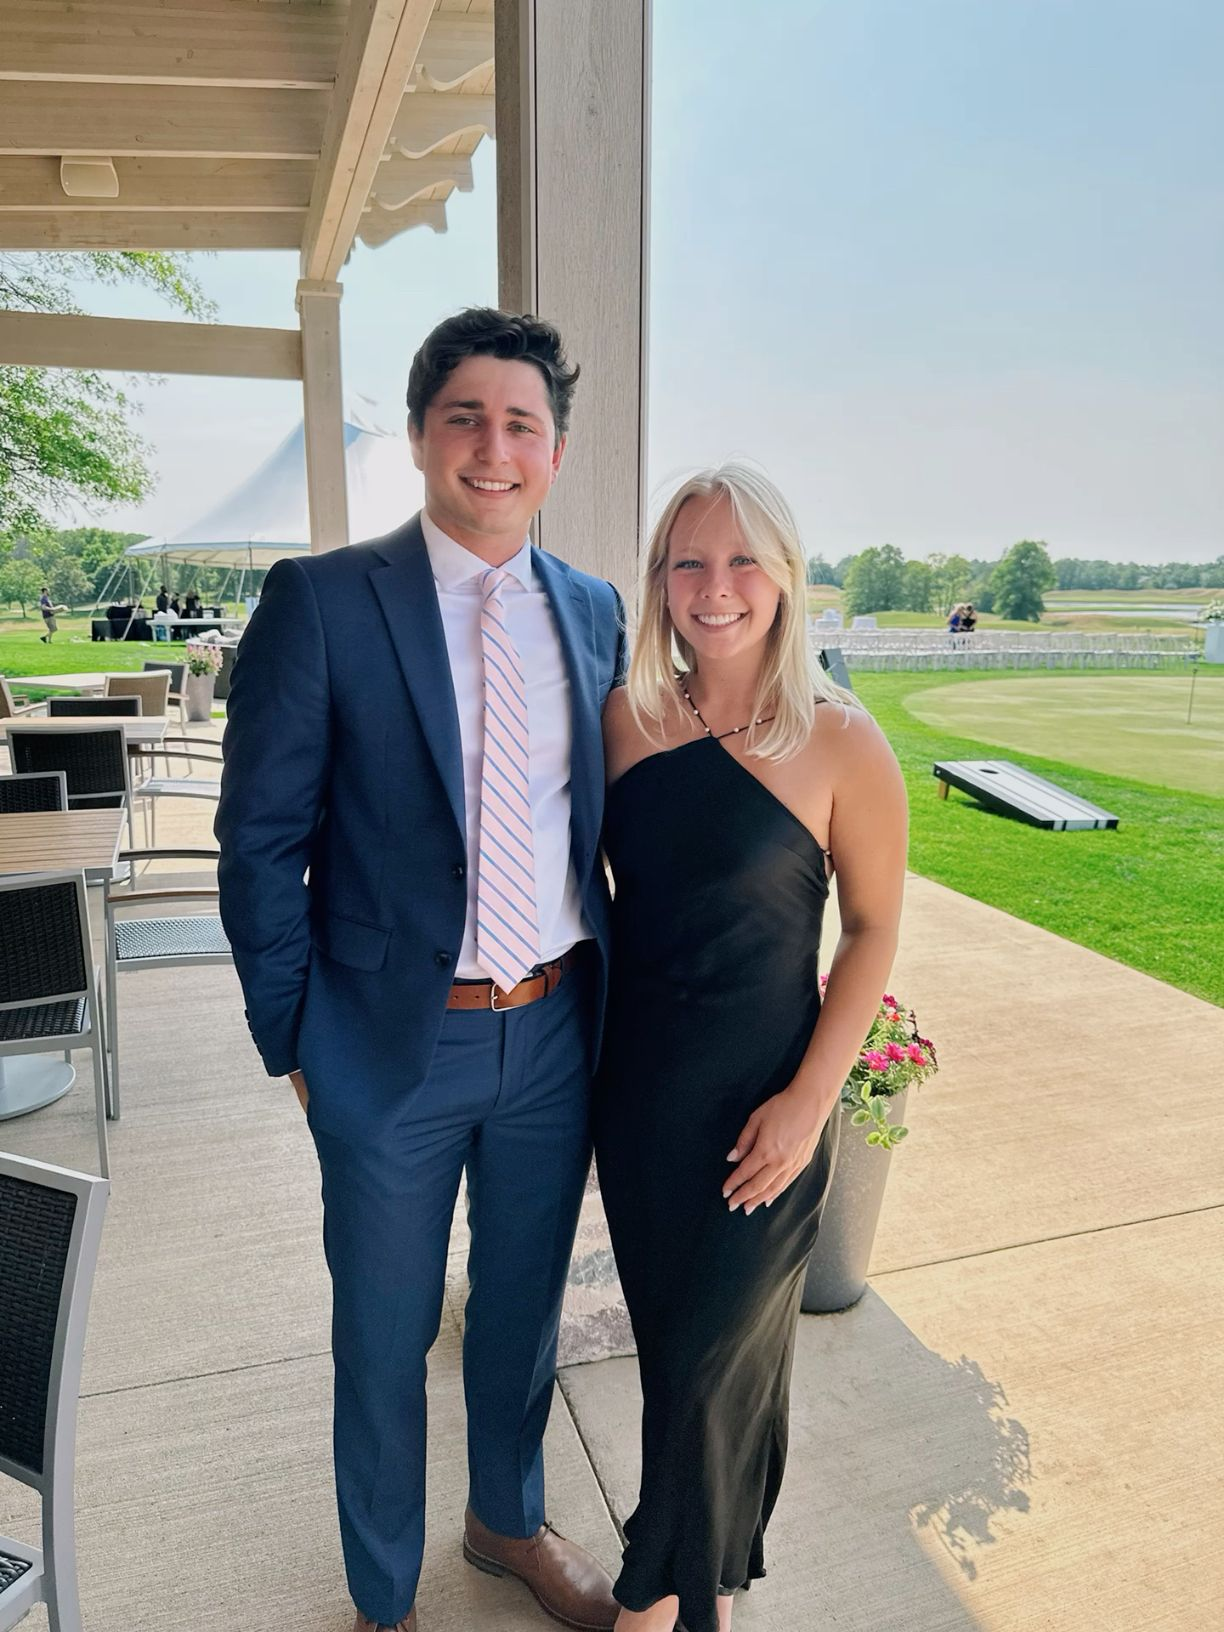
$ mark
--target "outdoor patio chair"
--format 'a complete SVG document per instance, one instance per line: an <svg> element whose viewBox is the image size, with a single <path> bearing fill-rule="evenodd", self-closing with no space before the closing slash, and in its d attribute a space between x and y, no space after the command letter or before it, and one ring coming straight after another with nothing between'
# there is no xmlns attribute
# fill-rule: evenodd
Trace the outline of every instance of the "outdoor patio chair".
<svg viewBox="0 0 1224 1632"><path fill-rule="evenodd" d="M142 715L151 717L164 716L167 712L172 676L168 671L145 670L139 673L106 675L104 693L105 699L120 699L139 698Z"/></svg>
<svg viewBox="0 0 1224 1632"><path fill-rule="evenodd" d="M26 717L37 713L45 707L43 703L30 703L19 706L15 701L12 692L6 679L0 676L0 719Z"/></svg>
<svg viewBox="0 0 1224 1632"><path fill-rule="evenodd" d="M43 772L0 775L0 814L57 812L67 811L67 783L64 771Z"/></svg>
<svg viewBox="0 0 1224 1632"><path fill-rule="evenodd" d="M84 873L26 875L0 880L0 1086L4 1085L5 1061L15 1057L63 1052L68 1059L72 1051L87 1047L92 1055L95 1097L95 1114L100 1172L109 1176L106 1119L109 1096L102 1014L100 970L93 964Z"/></svg>
<svg viewBox="0 0 1224 1632"><path fill-rule="evenodd" d="M66 775L69 809L125 808L127 815L130 842L134 843L130 771L123 726L116 725L75 731L39 731L35 726L9 732L8 737L12 769L17 772L63 771Z"/></svg>
<svg viewBox="0 0 1224 1632"><path fill-rule="evenodd" d="M217 886L136 888L136 862L171 858L217 862L218 851L202 848L152 848L121 853L120 859L130 865L131 889L106 893L105 902L106 1034L110 1052L108 1113L117 1120L120 1111L119 1031L117 1006L117 975L122 972L160 967L233 963L232 952L218 913L187 914L163 917L123 917L125 911L132 908L146 909L150 903L178 903L219 899Z"/></svg>
<svg viewBox="0 0 1224 1632"><path fill-rule="evenodd" d="M139 701L141 715L145 717L163 717L167 715L171 675L165 671L149 671L138 673L107 675L105 681L104 698L114 703L135 698ZM132 743L129 747L129 757L142 777L145 773L145 759L149 760L149 769L153 769L157 748Z"/></svg>
<svg viewBox="0 0 1224 1632"><path fill-rule="evenodd" d="M73 717L87 718L92 717L137 716L141 714L140 699L134 696L118 698L112 700L104 698L68 696L49 698L47 704L48 718Z"/></svg>
<svg viewBox="0 0 1224 1632"><path fill-rule="evenodd" d="M186 667L186 662L160 662L145 659L142 666L142 672L168 672L171 676L167 702L178 706L180 720L180 728L185 731L187 725L183 695Z"/></svg>
<svg viewBox="0 0 1224 1632"><path fill-rule="evenodd" d="M149 776L134 789L136 797L148 799L148 839L150 844L156 845L155 821L156 799L163 797L201 798L216 801L220 798L221 785L219 780L166 775L165 777ZM221 754L200 753L198 739L167 737L157 748L158 756L166 761L168 771L170 759L186 761L189 768L198 761L218 766L224 765ZM167 747L167 744L185 744L187 748Z"/></svg>
<svg viewBox="0 0 1224 1632"><path fill-rule="evenodd" d="M75 1549L74 1494L76 1423L87 1313L109 1191L107 1180L0 1153L0 1375L4 1380L4 1410L0 1412L0 1471L37 1491L41 1499L41 1549L0 1536L0 1632L10 1632L38 1603L46 1603L51 1632L81 1632Z"/></svg>

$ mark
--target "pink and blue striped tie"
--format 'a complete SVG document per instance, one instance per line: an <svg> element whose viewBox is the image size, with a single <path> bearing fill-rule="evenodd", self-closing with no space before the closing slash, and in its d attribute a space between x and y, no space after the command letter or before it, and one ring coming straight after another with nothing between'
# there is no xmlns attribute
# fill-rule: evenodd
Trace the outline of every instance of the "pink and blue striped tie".
<svg viewBox="0 0 1224 1632"><path fill-rule="evenodd" d="M484 671L484 747L481 782L477 907L477 954L480 965L506 993L539 961L539 936L535 889L533 837L529 793L529 746L526 688L518 654L507 629L501 592L508 576L502 569L491 569L482 576L481 640Z"/></svg>

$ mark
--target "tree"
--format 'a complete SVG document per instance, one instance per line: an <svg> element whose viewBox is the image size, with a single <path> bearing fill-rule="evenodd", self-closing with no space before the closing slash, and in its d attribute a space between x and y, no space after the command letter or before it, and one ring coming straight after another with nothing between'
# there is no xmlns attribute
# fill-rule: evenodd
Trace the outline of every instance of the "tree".
<svg viewBox="0 0 1224 1632"><path fill-rule="evenodd" d="M1039 621L1042 613L1044 592L1055 587L1057 577L1045 544L1038 541L1025 540L1012 545L995 568L991 580L995 612L1005 619Z"/></svg>
<svg viewBox="0 0 1224 1632"><path fill-rule="evenodd" d="M962 555L954 554L950 556L937 552L927 556L927 560L932 572L932 593L933 609L946 616L954 604L964 599L971 576L971 565Z"/></svg>
<svg viewBox="0 0 1224 1632"><path fill-rule="evenodd" d="M903 606L902 586L905 563L901 551L890 543L878 548L869 548L853 558L843 583L843 604L846 614L853 616L874 612L898 609Z"/></svg>
<svg viewBox="0 0 1224 1632"><path fill-rule="evenodd" d="M37 602L43 580L42 574L32 561L12 557L0 563L0 598L7 606L15 602L20 605L23 619L28 616L27 606Z"/></svg>
<svg viewBox="0 0 1224 1632"><path fill-rule="evenodd" d="M132 425L133 409L120 383L93 371L0 366L0 529L29 533L44 531L67 500L108 503L142 498L152 487L152 479L145 461L147 449ZM180 257L160 252L98 252L89 254L0 254L0 305L11 310L51 313L78 312L70 279L84 277L106 284L136 282L156 292L180 312L202 318L214 310Z"/></svg>
<svg viewBox="0 0 1224 1632"><path fill-rule="evenodd" d="M934 588L932 568L927 564L919 561L907 561L904 566L902 578L902 602L905 609L920 613L931 612Z"/></svg>
<svg viewBox="0 0 1224 1632"><path fill-rule="evenodd" d="M72 607L92 601L93 589L90 581L75 558L65 555L54 566L48 576L48 584L53 601Z"/></svg>
<svg viewBox="0 0 1224 1632"><path fill-rule="evenodd" d="M837 580L834 574L834 569L821 557L808 557L806 568L806 581L809 586L822 585L837 585Z"/></svg>
<svg viewBox="0 0 1224 1632"><path fill-rule="evenodd" d="M147 535L139 533L118 532L92 527L60 530L57 536L63 551L79 560L82 570L91 581L94 595L100 595L111 576L116 562L120 560L127 547L144 539Z"/></svg>

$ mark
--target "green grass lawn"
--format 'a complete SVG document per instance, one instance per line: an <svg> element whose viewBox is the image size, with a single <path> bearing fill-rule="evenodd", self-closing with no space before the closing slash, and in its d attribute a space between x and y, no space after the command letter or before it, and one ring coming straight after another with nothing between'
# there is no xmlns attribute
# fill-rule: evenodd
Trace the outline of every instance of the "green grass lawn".
<svg viewBox="0 0 1224 1632"><path fill-rule="evenodd" d="M1052 698L1068 683L1098 687L1106 677L1098 671L1079 676L948 671L923 674L862 672L853 676L855 687L888 736L905 772L911 804L911 866L916 872L1215 1003L1224 1005L1224 953L1219 932L1224 920L1224 798L1164 787L1054 758L1016 751L1007 756L1119 816L1115 831L1054 833L990 812L955 790L943 801L930 768L936 758L999 758L998 746L950 727L934 726L910 713L905 700L919 692L928 708L933 690L1010 679L1053 685ZM1200 676L1199 685L1220 675L1218 669ZM1131 670L1116 677L1125 683L1137 678Z"/></svg>
<svg viewBox="0 0 1224 1632"><path fill-rule="evenodd" d="M0 620L0 676L23 677L57 673L139 671L146 658L161 661L182 659L184 649L183 643L149 642L92 642L90 634L89 615L61 615L58 630L50 644L43 644L38 637L44 632L41 618Z"/></svg>
<svg viewBox="0 0 1224 1632"><path fill-rule="evenodd" d="M953 686L927 686L916 677L903 705L909 713L933 728L1018 751L1181 790L1224 798L1224 675L1207 673L1195 677L1192 718L1187 724L1191 675L1138 672L1105 675L1090 672L1079 675L1027 675L1023 678L980 680Z"/></svg>

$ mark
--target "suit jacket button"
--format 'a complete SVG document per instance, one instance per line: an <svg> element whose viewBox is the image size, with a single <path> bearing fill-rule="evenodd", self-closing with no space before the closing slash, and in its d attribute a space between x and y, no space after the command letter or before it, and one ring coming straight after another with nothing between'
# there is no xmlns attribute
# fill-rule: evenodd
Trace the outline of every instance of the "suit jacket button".
<svg viewBox="0 0 1224 1632"><path fill-rule="evenodd" d="M452 868L453 877L457 880L463 880L466 875L466 868L464 864L457 864Z"/></svg>
<svg viewBox="0 0 1224 1632"><path fill-rule="evenodd" d="M435 962L441 967L448 967L453 961L452 955L442 949L435 953Z"/></svg>

